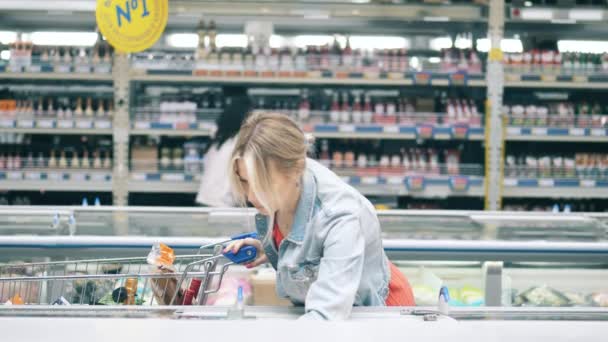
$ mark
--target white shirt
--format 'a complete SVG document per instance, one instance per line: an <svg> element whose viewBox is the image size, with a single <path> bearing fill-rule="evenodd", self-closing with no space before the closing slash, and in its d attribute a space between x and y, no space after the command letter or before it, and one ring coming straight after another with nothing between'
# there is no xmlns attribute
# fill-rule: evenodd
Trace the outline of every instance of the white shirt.
<svg viewBox="0 0 608 342"><path fill-rule="evenodd" d="M216 144L212 145L204 157L203 166L203 172L201 176L201 181L199 191L196 200L197 203L212 207L234 207L236 204L231 192L231 188L228 175L230 159L232 152L236 142L236 136L224 142L218 150Z"/></svg>

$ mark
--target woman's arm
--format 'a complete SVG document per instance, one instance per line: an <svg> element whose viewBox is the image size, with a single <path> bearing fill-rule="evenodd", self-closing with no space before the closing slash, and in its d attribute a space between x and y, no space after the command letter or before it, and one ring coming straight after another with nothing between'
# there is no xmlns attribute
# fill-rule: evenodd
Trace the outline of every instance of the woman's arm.
<svg viewBox="0 0 608 342"><path fill-rule="evenodd" d="M324 244L323 253L317 278L312 284L306 297L305 304L306 313L301 319L322 319L333 320L346 319L350 316L363 271L365 242L362 234L359 218L355 213L344 213L338 215L334 215L328 224L328 232Z"/></svg>

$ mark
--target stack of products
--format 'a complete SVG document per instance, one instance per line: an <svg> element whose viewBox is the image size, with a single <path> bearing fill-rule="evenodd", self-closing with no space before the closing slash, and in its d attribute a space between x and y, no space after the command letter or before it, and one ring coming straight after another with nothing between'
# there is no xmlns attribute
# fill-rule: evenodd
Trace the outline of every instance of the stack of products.
<svg viewBox="0 0 608 342"><path fill-rule="evenodd" d="M159 143L153 139L140 138L136 138L131 149L131 166L134 171L147 172L183 172L187 174L198 175L202 170L202 162L207 144L196 141L187 141L184 143L175 143L169 142L163 143Z"/></svg>
<svg viewBox="0 0 608 342"><path fill-rule="evenodd" d="M540 105L530 104L512 104L503 106L503 112L509 119L509 124L515 126L540 126L561 127L568 128L572 127L589 128L597 128L608 127L608 107L602 106L597 102L592 104L585 102L576 103L566 102L557 102L553 103Z"/></svg>
<svg viewBox="0 0 608 342"><path fill-rule="evenodd" d="M505 174L506 177L561 178L589 178L602 179L608 177L608 154L588 153L576 153L575 155L565 156L560 155L556 156L547 155L538 157L539 156L522 155L516 156L510 155L506 157Z"/></svg>
<svg viewBox="0 0 608 342"><path fill-rule="evenodd" d="M520 53L504 54L505 71L516 73L531 73L554 74L581 74L608 73L608 53L599 54L583 53L562 53L552 50L546 50L534 49Z"/></svg>
<svg viewBox="0 0 608 342"><path fill-rule="evenodd" d="M84 118L111 118L114 111L114 104L112 99L97 98L89 97L78 97L74 98L65 96L57 97L40 97L35 98L4 99L0 101L0 119L30 119L34 118L41 119L61 119Z"/></svg>
<svg viewBox="0 0 608 342"><path fill-rule="evenodd" d="M441 153L436 149L431 148L427 149L415 148L407 149L402 149L400 153L391 155L387 154L374 152L368 153L363 152L355 153L353 147L343 146L340 149L330 150L327 140L321 140L319 158L320 162L331 168L342 175L353 174L415 175L438 175L442 174L457 175L461 174L460 163L460 152L457 150L445 150Z"/></svg>
<svg viewBox="0 0 608 342"><path fill-rule="evenodd" d="M25 154L19 151L6 153L0 153L0 170L7 171L11 171L41 169L47 169L51 170L66 169L91 170L98 169L112 169L112 159L109 151L98 149L91 152L85 149L81 151L74 148L67 147L60 150L52 150L46 153L40 151L36 156L32 151Z"/></svg>

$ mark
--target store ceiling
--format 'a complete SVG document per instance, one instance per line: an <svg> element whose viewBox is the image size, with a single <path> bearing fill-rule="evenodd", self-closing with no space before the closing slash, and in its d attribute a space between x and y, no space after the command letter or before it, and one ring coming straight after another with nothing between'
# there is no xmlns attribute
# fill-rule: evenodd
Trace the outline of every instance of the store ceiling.
<svg viewBox="0 0 608 342"><path fill-rule="evenodd" d="M326 34L341 33L375 35L417 35L440 36L472 31L475 36L486 36L487 7L475 5L452 5L448 6L421 4L400 4L404 1L389 1L343 0L323 1L309 0L305 1L283 0L249 1L171 0L167 32L193 32L201 17L215 20L220 31L241 33L245 22L255 20L272 21L278 34ZM41 31L81 30L91 31L95 29L94 13L96 0L80 0L58 1L44 0L30 1L2 0L0 4L0 30ZM546 23L533 23L512 20L506 24L505 36L518 35L540 39L604 39L608 36L608 26L603 21L598 24Z"/></svg>

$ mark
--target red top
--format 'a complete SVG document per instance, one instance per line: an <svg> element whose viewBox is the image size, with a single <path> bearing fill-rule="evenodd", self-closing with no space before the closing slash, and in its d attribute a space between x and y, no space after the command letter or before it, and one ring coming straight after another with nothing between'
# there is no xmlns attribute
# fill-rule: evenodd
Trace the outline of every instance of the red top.
<svg viewBox="0 0 608 342"><path fill-rule="evenodd" d="M393 263L389 261L391 276L389 284L389 292L385 304L387 306L414 306L415 302L412 289L406 277ZM275 219L272 235L273 241L278 251L281 242L283 241L284 237L280 230Z"/></svg>

